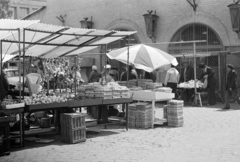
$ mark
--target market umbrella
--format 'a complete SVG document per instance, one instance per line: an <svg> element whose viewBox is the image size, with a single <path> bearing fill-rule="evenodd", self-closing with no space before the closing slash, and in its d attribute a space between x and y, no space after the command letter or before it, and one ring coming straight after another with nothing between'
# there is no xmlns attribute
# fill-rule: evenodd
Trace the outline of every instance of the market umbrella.
<svg viewBox="0 0 240 162"><path fill-rule="evenodd" d="M137 44L139 45L130 46L129 49L129 63L134 64L136 68L144 70L148 72L152 72L155 69L168 66L171 64L176 65L174 66L178 65L176 58L169 54L159 49L149 46L142 44ZM124 63L127 64L128 52L128 47L124 47L116 50L110 51L107 55L110 59L114 59Z"/></svg>

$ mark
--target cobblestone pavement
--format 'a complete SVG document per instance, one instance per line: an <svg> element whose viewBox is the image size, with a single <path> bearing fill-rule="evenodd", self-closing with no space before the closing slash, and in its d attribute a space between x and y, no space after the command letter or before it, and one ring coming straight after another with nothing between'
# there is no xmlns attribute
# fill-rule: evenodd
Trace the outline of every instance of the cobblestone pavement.
<svg viewBox="0 0 240 162"><path fill-rule="evenodd" d="M26 146L25 148L11 152L10 156L0 157L0 162L56 162L73 162L71 161L88 162L124 162L128 161L135 162L143 162L147 161L152 162L233 162L240 162L240 108L236 105L233 106L233 110L224 111L219 108L224 106L222 105L218 105L213 107L184 107L184 127L176 128L171 128L166 126L156 127L153 129L142 130L144 129L130 129L129 131L125 131L124 126L109 126L107 130L104 130L99 134L89 136L86 142L75 144L64 144L59 141L47 145L39 144L35 144L35 146ZM162 116L162 109L157 107L156 116Z"/></svg>

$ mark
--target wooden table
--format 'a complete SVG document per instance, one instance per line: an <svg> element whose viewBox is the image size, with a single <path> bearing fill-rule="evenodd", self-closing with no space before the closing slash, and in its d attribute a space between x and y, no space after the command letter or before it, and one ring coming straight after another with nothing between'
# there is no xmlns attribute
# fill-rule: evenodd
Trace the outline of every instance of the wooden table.
<svg viewBox="0 0 240 162"><path fill-rule="evenodd" d="M154 92L149 90L142 90L138 91L131 91L132 95L132 99L138 101L148 101L152 102L152 128L154 128L154 124L163 124L164 121L161 119L159 119L155 120L155 113L154 115L155 107L155 102L158 101L167 101L172 100L175 96L175 94L173 93L158 92Z"/></svg>
<svg viewBox="0 0 240 162"><path fill-rule="evenodd" d="M31 105L26 105L24 109L24 111L25 113L41 111L54 110L58 110L70 108L82 107L95 106L99 106L100 108L100 109L104 106L108 105L121 104L126 104L126 121L125 119L126 125L126 130L128 130L128 104L132 102L132 99L130 98L120 98L118 99L88 99L76 101L74 100L69 100L68 102L60 103L43 104ZM109 124L110 123L103 123L105 126ZM22 136L24 140L24 137L25 133L23 131L23 136ZM59 123L60 125L60 122Z"/></svg>

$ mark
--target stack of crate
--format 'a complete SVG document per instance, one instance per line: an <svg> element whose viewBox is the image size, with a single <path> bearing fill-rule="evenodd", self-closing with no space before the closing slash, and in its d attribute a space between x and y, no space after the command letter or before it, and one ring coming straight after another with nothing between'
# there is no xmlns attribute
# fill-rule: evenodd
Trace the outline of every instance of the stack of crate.
<svg viewBox="0 0 240 162"><path fill-rule="evenodd" d="M75 143L82 142L86 141L86 130L85 119L85 115L84 115L80 113L64 113L62 114L61 115L61 134L63 142L70 143Z"/></svg>
<svg viewBox="0 0 240 162"><path fill-rule="evenodd" d="M127 84L128 87L133 87L137 86L137 80L135 79L131 80L129 80Z"/></svg>
<svg viewBox="0 0 240 162"><path fill-rule="evenodd" d="M167 119L167 105L164 105L163 108L163 118L166 119Z"/></svg>
<svg viewBox="0 0 240 162"><path fill-rule="evenodd" d="M128 126L131 128L135 128L136 126L136 105L134 102L133 104L129 104L128 107Z"/></svg>
<svg viewBox="0 0 240 162"><path fill-rule="evenodd" d="M152 111L152 105L148 103L144 102L140 102L136 104L136 126L137 128L141 128L145 129L147 128L151 128L152 124L152 120L153 116Z"/></svg>
<svg viewBox="0 0 240 162"><path fill-rule="evenodd" d="M146 89L150 90L154 90L158 88L162 87L162 83L153 83L149 82L151 83L146 83Z"/></svg>
<svg viewBox="0 0 240 162"><path fill-rule="evenodd" d="M143 90L147 89L147 84L152 83L154 82L150 79L139 79L138 81L138 85L140 88L141 86Z"/></svg>
<svg viewBox="0 0 240 162"><path fill-rule="evenodd" d="M183 117L183 101L179 100L171 100L168 102L167 109L167 114L168 126L173 127L182 127L184 122Z"/></svg>

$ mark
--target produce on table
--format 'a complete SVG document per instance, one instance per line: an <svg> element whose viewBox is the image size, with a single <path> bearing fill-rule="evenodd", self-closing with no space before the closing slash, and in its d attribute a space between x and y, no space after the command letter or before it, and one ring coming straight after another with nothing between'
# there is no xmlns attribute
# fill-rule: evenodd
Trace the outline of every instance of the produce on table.
<svg viewBox="0 0 240 162"><path fill-rule="evenodd" d="M194 80L189 80L191 81L181 83L177 86L180 88L194 88ZM202 88L203 87L203 83L201 81L197 81L196 84L196 88Z"/></svg>
<svg viewBox="0 0 240 162"><path fill-rule="evenodd" d="M45 94L42 94L38 95L34 95L29 97L25 97L24 101L26 105L44 104L55 103L67 102L67 98L63 96L54 96L56 95L50 96L46 96Z"/></svg>
<svg viewBox="0 0 240 162"><path fill-rule="evenodd" d="M22 101L12 99L5 99L1 102L1 106L12 105L22 103L24 102Z"/></svg>

